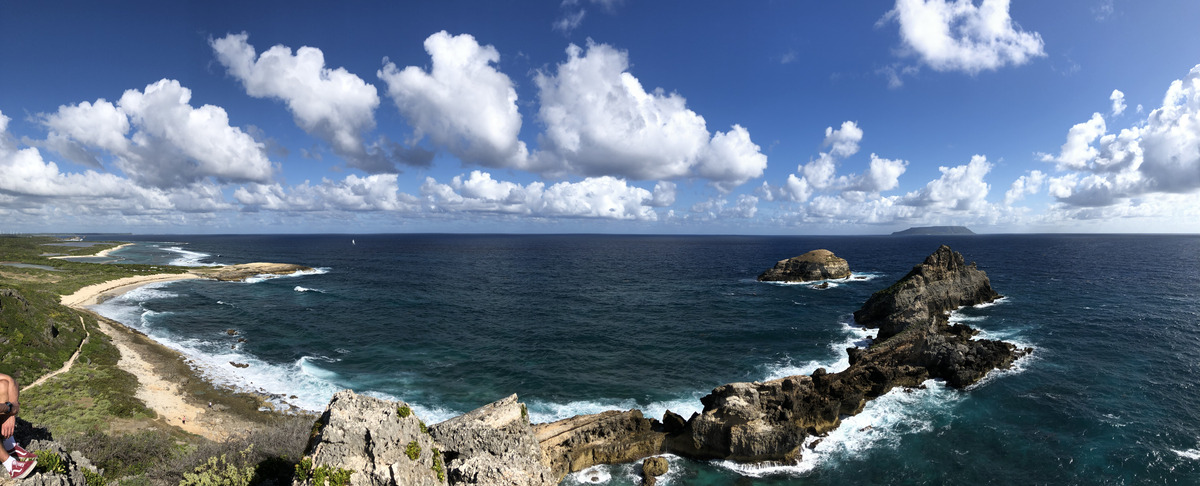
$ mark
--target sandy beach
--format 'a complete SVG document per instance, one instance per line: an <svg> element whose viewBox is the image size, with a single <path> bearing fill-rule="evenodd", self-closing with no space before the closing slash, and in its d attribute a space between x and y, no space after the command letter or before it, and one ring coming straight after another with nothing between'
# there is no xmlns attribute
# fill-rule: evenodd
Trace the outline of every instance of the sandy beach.
<svg viewBox="0 0 1200 486"><path fill-rule="evenodd" d="M166 423L212 440L220 441L238 433L249 430L256 425L240 415L223 411L224 407L191 399L176 375L169 374L155 364L165 354L179 356L177 353L143 335L120 324L96 315L100 330L111 338L121 355L117 366L137 377L140 385L136 395ZM63 305L94 314L86 308L150 283L202 278L190 273L177 274L160 274L123 278L85 287L60 299Z"/></svg>
<svg viewBox="0 0 1200 486"><path fill-rule="evenodd" d="M57 256L48 257L52 259L67 259L82 258L105 257L109 256L113 252L122 248L134 245L131 243L125 243L112 248L109 248L90 255Z"/></svg>
<svg viewBox="0 0 1200 486"><path fill-rule="evenodd" d="M63 296L60 301L63 305L80 309L90 305L94 305L142 286L152 283L201 278L200 276L189 273L167 274L152 274L151 275L128 277L83 287L71 295Z"/></svg>

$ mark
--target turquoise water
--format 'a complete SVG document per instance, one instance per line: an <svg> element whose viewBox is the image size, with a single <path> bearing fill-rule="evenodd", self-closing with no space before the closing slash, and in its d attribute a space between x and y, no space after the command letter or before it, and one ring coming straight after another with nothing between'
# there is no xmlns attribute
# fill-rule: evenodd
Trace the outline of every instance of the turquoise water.
<svg viewBox="0 0 1200 486"><path fill-rule="evenodd" d="M273 394L280 405L320 411L333 393L343 388L411 402L427 423L440 421L515 392L528 404L533 421L548 421L615 408L639 408L654 417L669 409L687 416L701 408L698 398L726 382L759 380L846 366L845 347L864 344L871 334L852 325L851 315L872 292L887 287L944 242L979 264L1005 298L996 305L959 310L953 318L983 330L984 335L1036 348L1034 355L962 393L931 381L925 391L892 391L809 450L800 464L766 468L674 458L667 484L997 484L1053 483L1057 484L1200 483L1200 269L1200 237L1081 235L910 237L831 237L402 235L312 236L145 236L113 255L118 262L200 265L264 261L297 263L318 268L315 272L243 283L185 281L143 287L96 309L192 356L214 381ZM778 260L823 247L848 260L856 276L825 289L755 282L755 276ZM635 484L635 465L603 467L567 477L565 483Z"/></svg>

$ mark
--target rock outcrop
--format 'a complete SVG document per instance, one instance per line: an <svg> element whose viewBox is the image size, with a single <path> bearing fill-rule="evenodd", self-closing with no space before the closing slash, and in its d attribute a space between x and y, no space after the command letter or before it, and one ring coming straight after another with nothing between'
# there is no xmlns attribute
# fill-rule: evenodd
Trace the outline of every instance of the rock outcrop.
<svg viewBox="0 0 1200 486"><path fill-rule="evenodd" d="M89 460L77 451L69 453L62 445L56 442L47 440L35 440L25 446L26 450L39 451L39 468L45 468L50 465L48 454L52 454L56 457L58 462L57 471L43 471L37 472L30 476L13 482L16 486L84 486L88 484L84 471L86 470L98 474L98 471Z"/></svg>
<svg viewBox="0 0 1200 486"><path fill-rule="evenodd" d="M544 464L554 473L557 481L568 473L579 471L598 464L608 464L630 462L663 452L665 433L655 429L653 421L645 418L639 410L609 411L591 415L581 415L551 423L535 425L534 431L542 450Z"/></svg>
<svg viewBox="0 0 1200 486"><path fill-rule="evenodd" d="M643 486L655 486L657 483L657 477L666 474L669 470L669 464L666 458L662 457L649 457L644 460L642 468Z"/></svg>
<svg viewBox="0 0 1200 486"><path fill-rule="evenodd" d="M349 485L446 485L445 473L438 474L445 464L438 446L409 405L403 402L392 402L356 394L347 390L335 394L323 415L316 422L307 452L313 468L325 467L333 471L341 469L351 471ZM298 478L295 485L307 485L308 481Z"/></svg>
<svg viewBox="0 0 1200 486"><path fill-rule="evenodd" d="M847 278L851 275L847 261L835 255L830 250L817 249L799 256L779 261L773 268L769 269L758 276L758 281L804 282L817 280Z"/></svg>
<svg viewBox="0 0 1200 486"><path fill-rule="evenodd" d="M835 373L819 368L811 376L799 375L763 382L726 384L701 399L704 409L687 420L668 411L661 422L645 418L639 410L602 412L530 427L525 409L514 395L433 427L428 431L405 404L362 397L347 391L337 394L316 426L310 446L312 465L354 470L350 484L474 484L541 485L556 484L567 474L599 464L626 463L668 452L699 459L793 463L801 458L806 438L837 428L842 417L860 413L868 400L881 396L896 387L918 387L929 378L943 378L950 387L962 388L976 382L991 370L1009 367L1016 359L1032 351L998 341L972 339L977 332L964 324L949 324L948 312L960 307L990 302L1000 297L991 287L988 276L944 245L895 284L874 294L854 316L858 323L881 331L869 348L849 348L849 368ZM644 462L645 480L651 485L662 464Z"/></svg>
<svg viewBox="0 0 1200 486"><path fill-rule="evenodd" d="M704 411L692 417L682 431L667 437L667 450L696 458L718 458L746 462L795 462L802 453L801 446L807 436L821 434L840 425L840 417L860 413L867 400L881 396L897 386L916 387L929 378L942 378L952 387L961 388L976 382L990 370L1006 368L1031 349L1019 350L1005 341L971 340L976 331L963 324L949 325L947 312L962 306L991 302L999 297L982 271L964 263L962 256L943 246L897 283L873 295L855 316L861 325L880 328L880 334L868 349L849 349L851 367L833 374L819 368L812 376L793 376L761 383L734 383L719 387L702 399Z"/></svg>
<svg viewBox="0 0 1200 486"><path fill-rule="evenodd" d="M261 275L287 275L299 272L312 272L313 268L294 264L272 263L263 263L259 262L211 267L194 268L189 270L190 273L206 278L222 281L243 281Z"/></svg>
<svg viewBox="0 0 1200 486"><path fill-rule="evenodd" d="M527 411L515 394L465 414L433 426L429 429L432 436L441 445L445 455L445 466L450 484L468 484L510 486L528 485L549 486L557 484L559 479L543 463L541 450L528 419Z"/></svg>
<svg viewBox="0 0 1200 486"><path fill-rule="evenodd" d="M408 404L371 398L346 390L335 395L324 413L314 426L307 457L314 469L324 467L330 474L340 470L351 471L349 485L479 485L546 486L557 484L561 477L552 473L543 463L543 454L529 422L525 406L513 395L460 416L432 426L426 426ZM307 486L307 481L298 479L295 486Z"/></svg>
<svg viewBox="0 0 1200 486"><path fill-rule="evenodd" d="M943 245L921 264L916 266L904 277L889 287L872 295L859 311L854 312L856 322L866 327L880 329L877 341L883 341L915 324L929 323L951 310L964 306L992 302L1001 296L993 290L985 273L977 269L974 263L967 265L960 254Z"/></svg>

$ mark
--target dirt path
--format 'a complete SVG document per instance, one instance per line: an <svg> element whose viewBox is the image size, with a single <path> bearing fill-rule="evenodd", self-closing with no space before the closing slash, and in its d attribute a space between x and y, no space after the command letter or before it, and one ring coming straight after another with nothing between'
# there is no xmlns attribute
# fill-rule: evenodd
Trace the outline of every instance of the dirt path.
<svg viewBox="0 0 1200 486"><path fill-rule="evenodd" d="M85 339L81 341L79 347L64 365L63 367L45 375L33 382L27 385L20 390L22 393L43 383L51 378L69 370L76 361L80 354L84 345L90 340L90 333L82 316L78 316L85 331Z"/></svg>

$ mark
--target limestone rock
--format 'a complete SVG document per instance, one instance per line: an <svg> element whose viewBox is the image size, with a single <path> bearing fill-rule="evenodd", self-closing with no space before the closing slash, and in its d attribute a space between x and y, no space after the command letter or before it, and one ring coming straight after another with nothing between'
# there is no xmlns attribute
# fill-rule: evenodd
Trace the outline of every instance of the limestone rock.
<svg viewBox="0 0 1200 486"><path fill-rule="evenodd" d="M759 281L769 281L800 282L829 279L848 278L851 274L847 261L838 257L828 250L820 249L811 251L799 256L779 261L774 267L757 276Z"/></svg>
<svg viewBox="0 0 1200 486"><path fill-rule="evenodd" d="M77 452L70 453L59 443L49 440L35 440L24 446L29 451L45 451L56 455L61 459L63 472L37 472L21 480L16 480L11 483L17 486L86 486L87 482L83 472L85 468L93 472L98 472L89 460ZM49 464L44 456L39 459L39 467L44 467Z"/></svg>
<svg viewBox="0 0 1200 486"><path fill-rule="evenodd" d="M657 482L657 477L666 474L669 469L669 464L666 458L662 457L648 457L643 462L642 468L643 486L654 486Z"/></svg>
<svg viewBox="0 0 1200 486"><path fill-rule="evenodd" d="M542 453L529 421L524 404L518 403L516 394L431 427L430 432L434 439L444 446L443 450L446 458L445 466L450 484L471 484L504 486L541 485L553 485L558 483L558 478L542 463Z"/></svg>
<svg viewBox="0 0 1200 486"><path fill-rule="evenodd" d="M561 480L566 474L582 470L594 465L630 462L663 452L665 434L652 429L650 420L645 418L639 410L609 411L598 414L577 416L551 423L535 425L533 429L542 450L543 462L552 472L556 482Z"/></svg>
<svg viewBox="0 0 1200 486"><path fill-rule="evenodd" d="M314 433L307 452L314 467L326 466L351 470L350 485L447 485L447 481L438 477L437 466L444 466L439 447L429 433L422 431L424 425L405 402L391 402L361 395L345 390L334 395L325 412L314 426ZM299 486L308 484L298 479L295 484Z"/></svg>

